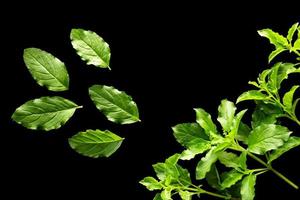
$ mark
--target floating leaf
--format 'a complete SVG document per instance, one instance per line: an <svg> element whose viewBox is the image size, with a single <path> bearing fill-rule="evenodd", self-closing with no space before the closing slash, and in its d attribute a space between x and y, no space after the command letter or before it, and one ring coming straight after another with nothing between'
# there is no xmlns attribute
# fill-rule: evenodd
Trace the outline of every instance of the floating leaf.
<svg viewBox="0 0 300 200"><path fill-rule="evenodd" d="M69 76L65 66L63 62L62 62L51 54L44 51L40 49L34 48L28 48L24 50L23 58L26 65L32 76L37 82L39 85L47 87L50 91L63 91L68 90L69 84Z"/></svg>
<svg viewBox="0 0 300 200"><path fill-rule="evenodd" d="M70 138L69 139L69 143L72 149L73 149L80 154L90 157L94 158L103 157L108 157L112 155L121 145L121 144L124 139L113 133L107 130L106 131L96 130L88 130L84 132L80 132Z"/></svg>
<svg viewBox="0 0 300 200"><path fill-rule="evenodd" d="M124 92L118 90L113 87L109 86L97 85L95 85L89 88L89 94L94 103L99 110L104 113L104 114L110 121L121 124L130 124L139 121L139 116L138 109L136 104L129 95L128 95Z"/></svg>
<svg viewBox="0 0 300 200"><path fill-rule="evenodd" d="M76 109L81 107L72 102L71 101L61 97L53 96L55 97L42 97L38 99L31 100L27 102L18 108L16 110L12 116L12 119L18 123L29 129L33 129L34 130L39 129L48 131L54 129L58 129L70 119L74 113Z"/></svg>
<svg viewBox="0 0 300 200"><path fill-rule="evenodd" d="M110 59L111 55L109 45L98 35L94 32L86 30L80 29L72 29L71 34L70 36L73 48L77 51L77 53L81 58L82 60L87 62L88 65L93 65L97 67L104 68L109 68Z"/></svg>

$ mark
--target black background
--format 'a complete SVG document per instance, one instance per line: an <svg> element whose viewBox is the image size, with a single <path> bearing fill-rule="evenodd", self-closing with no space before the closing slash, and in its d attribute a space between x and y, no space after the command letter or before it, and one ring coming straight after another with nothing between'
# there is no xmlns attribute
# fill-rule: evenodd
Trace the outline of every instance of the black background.
<svg viewBox="0 0 300 200"><path fill-rule="evenodd" d="M267 65L267 57L273 47L267 41L257 35L256 30L269 27L279 32L285 33L291 25L300 19L299 15L294 14L290 7L291 13L276 12L270 8L270 12L259 12L257 7L240 6L239 8L217 9L213 6L178 4L161 5L139 4L116 4L108 6L103 4L79 5L75 7L41 3L35 7L20 5L21 10L16 10L13 5L1 8L9 12L1 15L1 108L0 113L1 157L1 195L9 195L9 200L19 195L24 198L52 198L113 199L152 199L153 195L138 184L139 180L148 175L153 175L151 165L183 149L173 139L170 127L183 122L190 122L195 120L193 108L202 107L216 117L217 107L222 99L227 98L234 101L240 93L251 88L247 84L248 80L253 80ZM18 106L31 99L59 94L85 107L76 112L69 122L60 129L48 132L28 130L10 120L10 116ZM111 85L130 94L138 104L142 123L121 126L110 122L94 107L89 98L87 88L94 84ZM50 52L65 62L70 76L70 90L65 92L51 92L37 85L28 72L22 60L23 48L36 47ZM120 149L109 159L91 159L78 155L68 147L67 138L84 129L108 129L126 138ZM111 63L112 71L85 65L76 54L69 41L69 33L72 28L82 28L95 31L110 44L112 54ZM299 193L272 174L265 174L258 178L256 199L280 199L284 196L288 199L298 199ZM300 185L299 148L288 153L274 165ZM292 81L300 83L295 76ZM293 126L295 132L300 130Z"/></svg>

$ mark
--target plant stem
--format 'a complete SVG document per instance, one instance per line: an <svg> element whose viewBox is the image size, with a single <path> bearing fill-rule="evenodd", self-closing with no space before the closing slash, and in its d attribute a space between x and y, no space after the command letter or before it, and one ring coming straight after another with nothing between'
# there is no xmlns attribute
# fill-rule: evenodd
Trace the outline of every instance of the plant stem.
<svg viewBox="0 0 300 200"><path fill-rule="evenodd" d="M270 165L265 162L256 156L252 154L249 152L246 153L252 158L266 167L280 178L290 185L291 186L296 189L299 189L299 187L294 183L282 174L276 170Z"/></svg>
<svg viewBox="0 0 300 200"><path fill-rule="evenodd" d="M203 191L202 193L212 196L219 198L227 199L231 199L231 197L222 195L207 191Z"/></svg>

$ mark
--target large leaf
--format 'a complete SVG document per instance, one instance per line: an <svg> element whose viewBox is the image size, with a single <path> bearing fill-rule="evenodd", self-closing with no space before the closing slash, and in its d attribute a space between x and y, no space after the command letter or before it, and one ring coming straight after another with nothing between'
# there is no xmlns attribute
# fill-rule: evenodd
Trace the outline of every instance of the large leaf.
<svg viewBox="0 0 300 200"><path fill-rule="evenodd" d="M251 174L247 176L243 179L241 189L241 194L242 200L253 200L255 196L255 189L256 179L256 175L252 174Z"/></svg>
<svg viewBox="0 0 300 200"><path fill-rule="evenodd" d="M298 86L294 86L287 92L286 92L283 98L283 103L286 108L286 109L288 112L292 112L293 110L293 98L295 91L300 87Z"/></svg>
<svg viewBox="0 0 300 200"><path fill-rule="evenodd" d="M280 156L286 152L287 152L293 148L294 148L300 145L300 137L297 137L293 136L291 137L281 146L277 149L272 152L269 157L268 163L269 163L280 157Z"/></svg>
<svg viewBox="0 0 300 200"><path fill-rule="evenodd" d="M221 188L224 189L228 188L232 186L238 182L240 180L241 180L244 174L243 174L239 172L234 169L230 170L232 171L226 172L222 175L222 179Z"/></svg>
<svg viewBox="0 0 300 200"><path fill-rule="evenodd" d="M128 124L133 123L139 121L139 116L138 109L136 104L129 95L110 86L96 85L95 85L89 88L89 94L94 103L99 110L104 113L104 114L110 121L121 124Z"/></svg>
<svg viewBox="0 0 300 200"><path fill-rule="evenodd" d="M80 154L90 157L94 158L103 157L108 157L112 155L120 146L122 142L124 139L113 133L107 130L103 131L99 130L88 130L84 132L80 132L70 138L69 139L69 143L72 149L73 149Z"/></svg>
<svg viewBox="0 0 300 200"><path fill-rule="evenodd" d="M162 184L159 183L155 178L151 177L146 177L138 183L140 183L140 184L144 185L147 189L151 191L155 190L159 190L162 189Z"/></svg>
<svg viewBox="0 0 300 200"><path fill-rule="evenodd" d="M206 155L206 156L201 159L198 163L196 169L196 178L197 180L201 180L201 179L205 178L206 174L210 171L212 166L217 160L218 159L217 152L215 152L215 147L213 147Z"/></svg>
<svg viewBox="0 0 300 200"><path fill-rule="evenodd" d="M252 130L249 136L248 145L248 150L251 152L258 154L263 154L270 150L272 150L277 148L283 145L285 141L287 141L291 132L285 127L279 125L269 124L264 124L262 125L257 127Z"/></svg>
<svg viewBox="0 0 300 200"><path fill-rule="evenodd" d="M208 137L205 133L203 129L196 123L182 123L184 124L179 124L173 127L173 133L177 141L182 145L187 148L195 154L197 154L202 153L210 148L210 142Z"/></svg>
<svg viewBox="0 0 300 200"><path fill-rule="evenodd" d="M65 66L63 62L62 62L57 58L50 54L40 49L34 48L28 48L24 50L23 58L26 65L32 76L37 82L39 85L47 87L50 91L63 91L68 90L69 84L69 76Z"/></svg>
<svg viewBox="0 0 300 200"><path fill-rule="evenodd" d="M276 48L284 48L288 46L288 42L286 38L279 34L275 32L270 29L261 29L263 30L259 30L258 33L260 36L265 37L269 39L270 43L276 46Z"/></svg>
<svg viewBox="0 0 300 200"><path fill-rule="evenodd" d="M251 100L264 100L268 99L268 96L257 90L252 90L245 92L240 95L237 100L237 104L238 103L242 101Z"/></svg>
<svg viewBox="0 0 300 200"><path fill-rule="evenodd" d="M105 68L109 68L109 64L111 55L109 45L98 35L94 32L86 30L80 29L72 29L71 34L70 36L73 48L77 51L77 53L81 58L82 60L86 61L88 65L93 65L97 67Z"/></svg>
<svg viewBox="0 0 300 200"><path fill-rule="evenodd" d="M31 100L27 102L18 108L16 110L12 116L12 119L18 123L29 129L33 129L34 130L39 129L48 131L54 129L58 129L70 119L74 113L76 109L81 107L72 102L71 101L61 97L53 96L55 97L42 97L38 99Z"/></svg>
<svg viewBox="0 0 300 200"><path fill-rule="evenodd" d="M212 120L210 114L208 113L204 110L200 108L196 108L198 109L194 109L196 113L196 119L197 123L201 126L210 137L212 139L216 137L218 137L217 130L216 126Z"/></svg>
<svg viewBox="0 0 300 200"><path fill-rule="evenodd" d="M223 128L223 129L225 132L229 132L231 130L233 123L234 116L235 114L236 108L233 102L227 100L227 99L223 99L225 100L222 100L220 105L218 108L218 110L219 114L217 119L220 123Z"/></svg>

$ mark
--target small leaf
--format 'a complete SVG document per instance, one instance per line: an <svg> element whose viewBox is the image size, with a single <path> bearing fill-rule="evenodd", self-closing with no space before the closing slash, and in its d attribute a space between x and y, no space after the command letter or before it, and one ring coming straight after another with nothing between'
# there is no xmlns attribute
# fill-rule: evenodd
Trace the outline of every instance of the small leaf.
<svg viewBox="0 0 300 200"><path fill-rule="evenodd" d="M241 169L246 170L247 168L247 153L248 152L244 151L240 154L238 161L241 168Z"/></svg>
<svg viewBox="0 0 300 200"><path fill-rule="evenodd" d="M84 132L80 132L70 138L69 139L69 144L73 150L82 155L94 158L103 157L108 157L112 155L121 145L124 139L113 133L107 130L106 131L96 130L88 130Z"/></svg>
<svg viewBox="0 0 300 200"><path fill-rule="evenodd" d="M271 71L271 69L267 69L265 70L261 73L259 75L258 79L258 83L263 86L267 85L266 84L266 79L270 73Z"/></svg>
<svg viewBox="0 0 300 200"><path fill-rule="evenodd" d="M179 192L179 196L180 196L182 200L191 200L192 199L192 195L193 195L191 192L185 191L180 190Z"/></svg>
<svg viewBox="0 0 300 200"><path fill-rule="evenodd" d="M216 164L213 164L210 171L206 174L206 180L211 187L217 189L217 190L221 190L221 182L220 178L219 173L215 165Z"/></svg>
<svg viewBox="0 0 300 200"><path fill-rule="evenodd" d="M244 174L243 174L239 172L234 169L230 171L223 174L222 178L223 180L221 184L221 188L224 189L228 188L232 186L238 182L240 180L241 180Z"/></svg>
<svg viewBox="0 0 300 200"><path fill-rule="evenodd" d="M159 192L158 194L156 194L153 200L162 200L161 195Z"/></svg>
<svg viewBox="0 0 300 200"><path fill-rule="evenodd" d="M139 183L143 185L149 190L151 191L158 190L162 189L162 186L155 178L151 177L147 177L145 178L141 181Z"/></svg>
<svg viewBox="0 0 300 200"><path fill-rule="evenodd" d="M245 92L238 97L237 102L238 103L242 101L249 100L264 100L268 99L268 96L257 90L251 90L246 92Z"/></svg>
<svg viewBox="0 0 300 200"><path fill-rule="evenodd" d="M248 137L250 133L251 130L249 126L246 124L242 122L240 122L240 123L237 135L234 137L238 140L241 141L245 144L248 144Z"/></svg>
<svg viewBox="0 0 300 200"><path fill-rule="evenodd" d="M157 163L153 165L153 168L156 173L156 176L160 179L158 180L164 181L166 178L166 172L167 174L166 170L166 166L165 163Z"/></svg>
<svg viewBox="0 0 300 200"><path fill-rule="evenodd" d="M69 76L65 66L63 62L62 62L51 54L40 49L36 48L28 48L24 50L23 58L26 65L32 76L37 82L39 85L47 87L51 91L63 91L68 90L69 84Z"/></svg>
<svg viewBox="0 0 300 200"><path fill-rule="evenodd" d="M288 31L288 33L287 38L290 43L291 43L295 32L297 29L299 23L295 23Z"/></svg>
<svg viewBox="0 0 300 200"><path fill-rule="evenodd" d="M233 153L225 152L226 151L222 152L219 152L218 154L218 158L220 162L221 163L225 166L230 168L239 169L240 167L239 159L237 155Z"/></svg>
<svg viewBox="0 0 300 200"><path fill-rule="evenodd" d="M299 73L300 71L297 69L296 69L294 64L292 63L280 63L278 70L277 75L275 74L274 78L277 78L277 88L280 89L280 86L283 80L287 79L289 74L295 73Z"/></svg>
<svg viewBox="0 0 300 200"><path fill-rule="evenodd" d="M271 68L271 72L269 76L268 88L274 93L276 93L280 87L280 82L278 82L278 73L280 66L281 68L281 63L277 63Z"/></svg>
<svg viewBox="0 0 300 200"><path fill-rule="evenodd" d="M29 129L33 129L34 130L39 129L47 131L60 128L63 125L71 118L77 108L82 108L71 101L61 97L53 96L55 97L42 97L38 99L31 100L27 102L18 108L16 110L12 115L12 119L16 122Z"/></svg>
<svg viewBox="0 0 300 200"><path fill-rule="evenodd" d="M225 100L222 100L220 105L218 109L219 113L217 120L219 121L222 126L224 131L227 132L229 132L230 131L233 124L234 115L235 115L236 108L233 102L226 100L228 99L223 99Z"/></svg>
<svg viewBox="0 0 300 200"><path fill-rule="evenodd" d="M213 147L206 155L206 156L201 159L198 163L196 169L196 178L197 180L201 180L201 179L205 178L206 174L211 170L211 166L217 161L218 157L216 152L215 151L215 147Z"/></svg>
<svg viewBox="0 0 300 200"><path fill-rule="evenodd" d="M262 125L257 127L252 130L249 136L248 144L248 148L250 152L258 154L263 154L270 150L276 149L284 144L284 142L288 140L289 136L291 133L287 128L279 125L269 124L264 124Z"/></svg>
<svg viewBox="0 0 300 200"><path fill-rule="evenodd" d="M166 189L162 191L161 196L162 200L172 200L171 195L172 197L171 193L171 189L170 188L166 188Z"/></svg>
<svg viewBox="0 0 300 200"><path fill-rule="evenodd" d="M205 133L203 129L196 123L182 123L184 124L179 124L173 127L173 133L177 141L182 145L187 148L195 154L199 154L202 153L210 148L210 142L208 137Z"/></svg>
<svg viewBox="0 0 300 200"><path fill-rule="evenodd" d="M243 179L241 189L241 194L242 200L253 200L255 196L255 189L256 179L256 175L251 174L247 176Z"/></svg>
<svg viewBox="0 0 300 200"><path fill-rule="evenodd" d="M277 56L281 53L287 50L287 49L282 48L278 48L276 49L270 53L269 58L268 56L268 61L269 63Z"/></svg>
<svg viewBox="0 0 300 200"><path fill-rule="evenodd" d="M185 169L178 164L176 164L176 167L179 173L178 183L179 181L180 183L180 184L188 187L189 186L192 184L189 171L186 169Z"/></svg>
<svg viewBox="0 0 300 200"><path fill-rule="evenodd" d="M300 50L300 37L298 37L298 38L294 43L293 48L296 50Z"/></svg>
<svg viewBox="0 0 300 200"><path fill-rule="evenodd" d="M77 53L81 58L82 60L87 62L88 65L93 65L97 67L104 68L109 68L109 64L111 55L109 45L98 35L94 32L86 30L80 29L72 29L70 36L73 48L77 51Z"/></svg>
<svg viewBox="0 0 300 200"><path fill-rule="evenodd" d="M286 109L288 112L292 112L293 108L293 98L295 91L300 87L298 86L294 86L290 89L291 90L286 93L285 94L283 98L283 103L286 108Z"/></svg>
<svg viewBox="0 0 300 200"><path fill-rule="evenodd" d="M281 146L277 149L272 152L269 157L268 163L270 163L281 156L283 154L286 152L287 152L292 149L300 145L300 137L297 137L293 136L291 137Z"/></svg>
<svg viewBox="0 0 300 200"><path fill-rule="evenodd" d="M197 111L196 112L196 119L197 123L201 126L210 137L212 140L215 136L216 138L218 134L216 126L212 120L210 114L209 114L204 110L200 108L198 108L193 110Z"/></svg>
<svg viewBox="0 0 300 200"><path fill-rule="evenodd" d="M240 128L241 119L242 119L247 110L243 110L241 111L237 114L233 120L232 130L231 131L228 135L227 137L233 140L236 136L237 135Z"/></svg>
<svg viewBox="0 0 300 200"><path fill-rule="evenodd" d="M276 48L286 48L288 46L288 42L286 38L279 34L275 32L270 29L262 29L264 30L259 30L258 33L260 36L265 37L269 39L270 43L276 46Z"/></svg>
<svg viewBox="0 0 300 200"><path fill-rule="evenodd" d="M298 102L299 102L300 98L297 98L294 102L292 108L292 112L295 113Z"/></svg>
<svg viewBox="0 0 300 200"><path fill-rule="evenodd" d="M89 94L94 103L99 110L104 113L104 114L108 119L110 121L121 124L127 124L134 123L141 120L139 120L139 116L138 109L136 104L129 95L110 86L97 85L93 85L93 86L89 88Z"/></svg>

